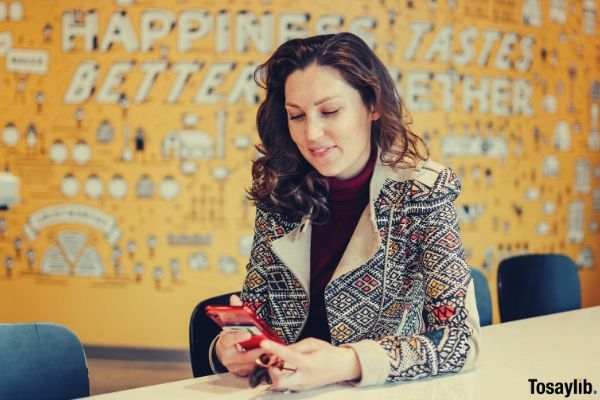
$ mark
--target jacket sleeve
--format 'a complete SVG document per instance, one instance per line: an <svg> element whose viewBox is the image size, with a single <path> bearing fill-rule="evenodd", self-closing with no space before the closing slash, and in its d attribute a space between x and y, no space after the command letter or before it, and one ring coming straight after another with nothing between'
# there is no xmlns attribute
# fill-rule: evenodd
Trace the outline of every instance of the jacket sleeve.
<svg viewBox="0 0 600 400"><path fill-rule="evenodd" d="M252 247L249 261L246 267L246 273L241 294L241 299L243 303L253 309L258 317L270 325L270 313L267 295L268 291L268 280L265 274L266 268L263 266L274 263L273 254L269 244L272 233L272 224L269 213L257 207L256 212L255 229Z"/></svg>
<svg viewBox="0 0 600 400"><path fill-rule="evenodd" d="M457 215L453 202L455 196L447 196L422 220L423 240L421 246L421 261L424 281L425 299L423 313L425 330L420 334L408 337L388 336L375 341L367 340L347 345L355 350L361 365L362 377L358 385L363 386L406 380L410 380L469 369L473 367L479 351L479 318L476 306L474 289L469 268L463 258L463 249L458 226Z"/></svg>
<svg viewBox="0 0 600 400"><path fill-rule="evenodd" d="M241 299L244 304L251 307L261 319L269 323L269 312L267 298L267 280L261 271L265 270L262 268L257 268L259 260L265 260L268 262L271 253L268 247L267 240L270 234L270 224L268 221L269 214L257 207L255 223L255 229L252 247L249 261L246 267L246 275L242 289L241 295ZM215 346L218 336L210 344L208 355L211 369L215 373L227 372L226 366L225 368L216 355Z"/></svg>

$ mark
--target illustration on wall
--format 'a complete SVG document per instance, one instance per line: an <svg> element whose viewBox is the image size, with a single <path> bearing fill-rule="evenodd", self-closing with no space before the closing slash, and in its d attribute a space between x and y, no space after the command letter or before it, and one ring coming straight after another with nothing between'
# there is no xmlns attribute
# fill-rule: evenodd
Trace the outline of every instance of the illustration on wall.
<svg viewBox="0 0 600 400"><path fill-rule="evenodd" d="M221 6L208 1L134 0L108 2L64 0L56 2L2 0L0 10L0 293L40 290L49 297L44 315L35 303L23 302L20 313L32 319L42 315L71 324L86 343L183 348L188 341L183 330L165 330L162 326L186 326L190 311L201 298L239 289L252 244L254 211L243 190L249 186L256 142L255 111L264 93L254 83L253 72L282 41L319 33L350 31L362 37L385 62L411 115L413 127L428 143L433 159L452 167L462 179L463 191L457 205L468 263L483 270L492 281L499 261L512 255L535 252L560 252L570 255L582 270L598 275L600 200L600 58L598 0L542 2L538 0L484 1L353 1L340 10L339 3L254 2ZM78 306L113 322L114 332L100 334L52 302L71 298L69 311L81 318ZM135 334L120 332L120 322L136 315L135 322L157 327ZM15 318L14 309L0 311L0 320Z"/></svg>

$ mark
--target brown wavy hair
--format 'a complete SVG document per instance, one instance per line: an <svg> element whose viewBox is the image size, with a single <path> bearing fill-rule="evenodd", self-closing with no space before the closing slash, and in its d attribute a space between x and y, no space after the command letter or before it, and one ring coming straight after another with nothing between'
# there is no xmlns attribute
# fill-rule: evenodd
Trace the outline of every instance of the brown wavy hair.
<svg viewBox="0 0 600 400"><path fill-rule="evenodd" d="M336 68L349 85L358 91L365 106L379 112L380 117L371 124L371 142L381 150L381 161L386 165L402 168L414 167L418 161L428 159L429 152L423 140L409 129L410 120L393 81L384 65L363 40L351 33L340 33L314 36L302 39L293 39L282 44L265 63L258 66L254 74L255 82L266 91L266 97L257 110L256 123L261 143L256 147L260 155L253 163L252 172L253 182L247 197L261 208L280 213L293 220L298 220L306 215L310 215L311 221L319 223L324 222L329 214L327 203L328 183L304 158L291 138L288 127L288 120L285 108L285 83L289 75L295 71L304 69L313 64Z"/></svg>

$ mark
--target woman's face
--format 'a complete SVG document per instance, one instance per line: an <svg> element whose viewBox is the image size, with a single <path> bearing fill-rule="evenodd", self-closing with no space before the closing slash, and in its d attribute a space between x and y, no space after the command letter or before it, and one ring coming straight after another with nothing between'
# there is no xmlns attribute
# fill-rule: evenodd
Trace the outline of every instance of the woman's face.
<svg viewBox="0 0 600 400"><path fill-rule="evenodd" d="M313 64L302 70L297 70L290 74L285 83L285 106L288 117L288 126L292 139L305 159L323 176L349 179L359 174L369 159L371 148L371 123L379 117L378 113L368 109L363 102L359 92L349 85L335 68Z"/></svg>

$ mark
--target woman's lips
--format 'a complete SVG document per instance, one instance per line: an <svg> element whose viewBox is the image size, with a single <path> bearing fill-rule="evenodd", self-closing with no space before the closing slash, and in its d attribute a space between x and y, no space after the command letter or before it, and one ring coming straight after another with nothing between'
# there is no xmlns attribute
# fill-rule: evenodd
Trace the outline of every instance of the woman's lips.
<svg viewBox="0 0 600 400"><path fill-rule="evenodd" d="M321 147L309 148L309 150L312 156L318 158L324 157L328 155L336 146L332 146L325 146Z"/></svg>

